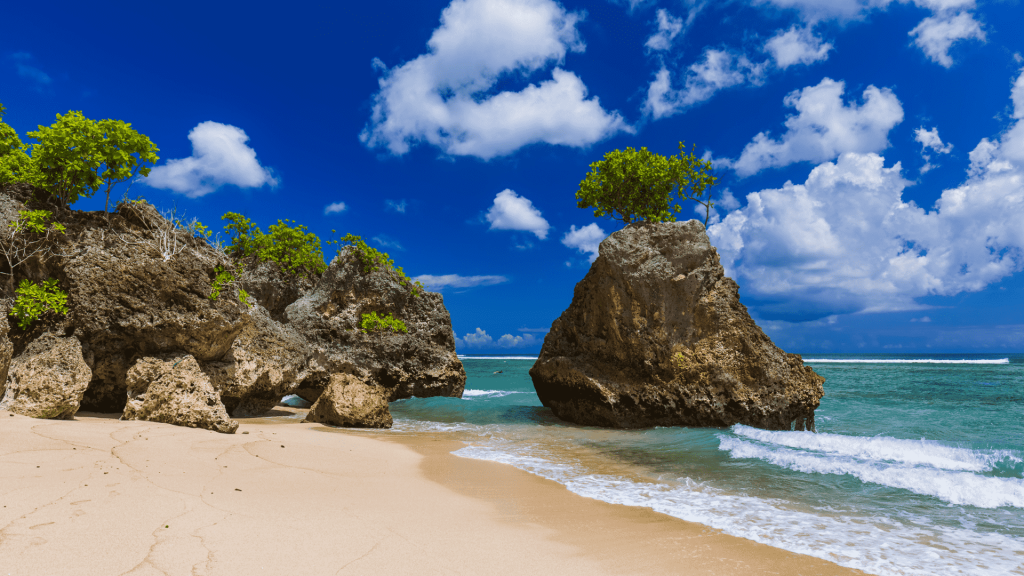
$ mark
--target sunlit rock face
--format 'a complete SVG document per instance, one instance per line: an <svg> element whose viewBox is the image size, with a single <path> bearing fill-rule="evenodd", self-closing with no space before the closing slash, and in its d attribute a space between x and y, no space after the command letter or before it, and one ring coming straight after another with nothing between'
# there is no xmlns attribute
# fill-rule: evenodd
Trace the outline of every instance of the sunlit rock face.
<svg viewBox="0 0 1024 576"><path fill-rule="evenodd" d="M799 355L784 353L761 331L739 300L739 286L726 275L701 223L694 220L686 222L632 224L606 238L600 245L600 255L582 281L577 284L571 306L554 322L531 374L539 399L560 418L580 424L619 428L681 425L723 427L739 423L767 429L813 429L814 413L823 395L823 379L803 363Z"/></svg>

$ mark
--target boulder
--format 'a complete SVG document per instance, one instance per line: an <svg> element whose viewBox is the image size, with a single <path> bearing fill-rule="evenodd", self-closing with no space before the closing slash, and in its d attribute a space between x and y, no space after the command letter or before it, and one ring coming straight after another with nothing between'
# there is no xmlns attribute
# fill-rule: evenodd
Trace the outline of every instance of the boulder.
<svg viewBox="0 0 1024 576"><path fill-rule="evenodd" d="M347 247L332 262L315 287L285 309L284 318L296 332L303 335L309 344L310 366L295 392L308 401L314 401L327 384L329 374L348 373L369 384L385 388L391 401L402 398L440 396L461 397L465 384L465 371L455 352L454 335L449 314L440 294L417 288L388 266L381 266L374 270L364 266L357 257L355 248ZM365 332L360 326L362 316L371 312L390 315L405 322L408 333L380 332Z"/></svg>
<svg viewBox="0 0 1024 576"><path fill-rule="evenodd" d="M577 284L570 307L554 322L530 374L540 400L560 418L580 424L620 428L678 425L724 427L739 423L766 429L813 428L813 416L822 396L824 379L803 363L800 356L783 352L762 332L739 301L739 286L726 275L700 221L632 224L606 238L600 245L600 254L585 277Z"/></svg>
<svg viewBox="0 0 1024 576"><path fill-rule="evenodd" d="M381 386L368 384L356 377L349 374L332 374L326 388L310 409L304 421L346 427L379 428L391 428L393 421L388 406L389 391Z"/></svg>
<svg viewBox="0 0 1024 576"><path fill-rule="evenodd" d="M294 393L299 382L307 378L307 345L305 339L289 325L276 322L271 318L267 309L257 302L249 312L250 320L235 339L227 353L220 360L202 363L203 369L210 377L229 413L235 417L259 416L273 408L286 395Z"/></svg>
<svg viewBox="0 0 1024 576"><path fill-rule="evenodd" d="M0 410L6 410L30 417L50 419L72 419L79 408L92 374L82 355L82 346L76 337L61 337L51 333L45 333L27 346L23 352L11 362L0 404Z"/></svg>
<svg viewBox="0 0 1024 576"><path fill-rule="evenodd" d="M144 357L135 362L126 374L127 400L121 420L143 420L218 431L224 433L234 433L238 427L238 422L230 420L217 392L195 358L188 354L170 354L154 357Z"/></svg>

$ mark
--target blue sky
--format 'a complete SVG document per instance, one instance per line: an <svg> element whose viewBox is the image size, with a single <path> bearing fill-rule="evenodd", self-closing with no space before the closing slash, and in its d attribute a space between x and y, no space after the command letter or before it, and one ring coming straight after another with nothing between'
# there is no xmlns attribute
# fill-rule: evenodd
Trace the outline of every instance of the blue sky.
<svg viewBox="0 0 1024 576"><path fill-rule="evenodd" d="M622 225L576 208L574 194L589 165L614 148L641 147L673 155L681 139L713 159L722 179L710 234L754 319L788 352L1005 352L1024 351L1024 7L1016 0L823 0L685 1L422 0L407 3L206 3L12 4L6 7L0 46L0 101L9 109L5 120L22 134L69 110L129 121L161 148L159 166L130 192L219 228L223 212L242 212L264 227L286 217L305 224L322 237L353 232L390 253L399 265L443 293L463 353L535 353L551 323L568 304L601 239ZM103 209L96 197L75 208Z"/></svg>

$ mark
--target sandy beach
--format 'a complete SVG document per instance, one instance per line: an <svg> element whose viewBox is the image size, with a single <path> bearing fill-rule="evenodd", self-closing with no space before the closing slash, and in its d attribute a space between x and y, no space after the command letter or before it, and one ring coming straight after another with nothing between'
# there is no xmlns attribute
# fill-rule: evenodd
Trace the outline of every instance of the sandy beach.
<svg viewBox="0 0 1024 576"><path fill-rule="evenodd" d="M449 454L462 444L429 436L331 429L290 418L297 410L281 407L270 414L279 418L242 419L238 434L231 435L148 422L123 422L107 415L81 413L72 421L36 420L0 411L0 575L152 575L517 574L732 574L839 575L859 572L735 537L643 509L608 504L574 495L559 485L505 465L460 458Z"/></svg>

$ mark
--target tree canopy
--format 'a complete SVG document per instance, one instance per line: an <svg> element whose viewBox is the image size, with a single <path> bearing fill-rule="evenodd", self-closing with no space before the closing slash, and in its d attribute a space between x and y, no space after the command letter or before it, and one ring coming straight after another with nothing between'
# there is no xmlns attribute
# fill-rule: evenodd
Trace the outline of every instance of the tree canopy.
<svg viewBox="0 0 1024 576"><path fill-rule="evenodd" d="M687 155L684 144L680 142L678 155L668 157L651 152L647 148L618 150L606 153L604 159L590 164L590 171L580 185L576 195L578 208L594 208L594 215L598 217L606 216L628 223L639 221L654 222L674 221L681 210L680 201L692 200L705 207L705 226L713 206L710 189L717 184L717 177L713 176L711 161L698 158L692 150Z"/></svg>
<svg viewBox="0 0 1024 576"><path fill-rule="evenodd" d="M144 135L140 134L127 123L111 119L95 121L85 117L81 111L70 111L65 115L57 114L57 121L48 127L42 126L27 135L37 141L31 148L31 160L39 174L37 183L49 191L66 207L83 197L90 197L105 184L108 210L110 192L115 184L133 179L137 175L148 175L150 168L146 164L154 164L159 158L156 154L158 148Z"/></svg>
<svg viewBox="0 0 1024 576"><path fill-rule="evenodd" d="M29 146L23 143L14 129L2 121L6 108L0 103L0 186L17 182L26 182L32 184L38 183L39 175L28 153Z"/></svg>

